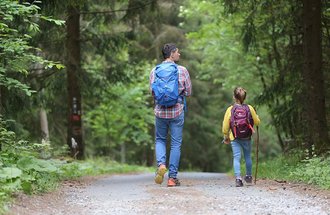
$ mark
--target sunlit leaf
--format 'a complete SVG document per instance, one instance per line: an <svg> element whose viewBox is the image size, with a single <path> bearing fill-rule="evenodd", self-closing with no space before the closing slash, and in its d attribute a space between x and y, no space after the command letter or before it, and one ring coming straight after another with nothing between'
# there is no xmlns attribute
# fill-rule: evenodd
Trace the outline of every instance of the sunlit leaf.
<svg viewBox="0 0 330 215"><path fill-rule="evenodd" d="M3 167L5 168L0 168L0 180L7 179L11 179L19 177L22 175L22 171L19 169L15 167Z"/></svg>

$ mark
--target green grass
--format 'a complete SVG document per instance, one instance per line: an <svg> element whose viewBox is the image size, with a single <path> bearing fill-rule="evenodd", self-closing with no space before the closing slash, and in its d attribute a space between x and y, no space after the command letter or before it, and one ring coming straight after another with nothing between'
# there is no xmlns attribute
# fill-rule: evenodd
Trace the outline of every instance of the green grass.
<svg viewBox="0 0 330 215"><path fill-rule="evenodd" d="M290 156L281 156L275 159L260 163L258 169L258 178L264 178L276 180L284 180L294 182L300 182L315 185L323 189L330 190L330 157L326 157L326 158L314 156L313 158L307 158L300 161L297 156L292 155Z"/></svg>
<svg viewBox="0 0 330 215"><path fill-rule="evenodd" d="M296 165L297 165L298 161L294 158L288 158L281 156L280 157L270 160L262 162L259 163L258 168L258 178L276 179L279 180L292 180L292 178L290 178L290 172L294 171Z"/></svg>
<svg viewBox="0 0 330 215"><path fill-rule="evenodd" d="M292 182L298 182L308 184L315 185L321 189L330 190L330 156L324 157L319 157L313 154L310 159L307 155L305 159L301 159L302 156L297 153L293 153L289 155L282 155L270 160L263 161L259 161L258 167L257 178ZM242 159L241 170L242 174L246 173L245 172L245 164ZM253 165L253 178L255 175L255 170L256 164L254 160ZM233 174L233 170L227 173L232 176Z"/></svg>
<svg viewBox="0 0 330 215"><path fill-rule="evenodd" d="M146 172L150 172L155 170L147 167L146 167L135 165L121 164L117 162L103 158L96 158L94 159L89 159L82 161L75 161L66 165L62 166L62 169L65 174L65 179L74 179L79 177L88 175L91 176L106 174L123 173Z"/></svg>

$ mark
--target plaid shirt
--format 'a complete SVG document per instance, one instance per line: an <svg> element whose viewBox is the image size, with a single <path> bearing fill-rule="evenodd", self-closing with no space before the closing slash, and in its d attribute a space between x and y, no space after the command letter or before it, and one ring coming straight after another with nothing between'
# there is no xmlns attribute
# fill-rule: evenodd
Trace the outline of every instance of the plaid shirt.
<svg viewBox="0 0 330 215"><path fill-rule="evenodd" d="M184 104L180 103L177 103L177 104L171 107L166 108L166 107L156 104L154 108L154 112L156 117L163 118L174 118L180 115L182 112L184 108ZM178 65L179 85L179 95L187 96L191 96L192 87L189 73L187 69L185 67ZM151 87L155 77L155 68L153 68L150 74L150 78L149 82L150 86L150 90L153 94ZM167 62L162 62L165 63Z"/></svg>

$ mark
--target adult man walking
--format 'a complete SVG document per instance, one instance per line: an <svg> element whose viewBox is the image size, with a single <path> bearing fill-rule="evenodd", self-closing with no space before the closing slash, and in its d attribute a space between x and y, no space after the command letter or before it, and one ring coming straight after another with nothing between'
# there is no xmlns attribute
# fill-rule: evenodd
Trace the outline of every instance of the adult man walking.
<svg viewBox="0 0 330 215"><path fill-rule="evenodd" d="M150 89L155 99L155 105L154 109L155 117L155 150L157 165L157 169L155 177L155 181L157 184L161 184L167 170L166 159L166 143L168 131L170 131L171 140L170 155L169 160L168 187L179 186L180 183L177 177L181 153L182 136L184 121L184 111L186 107L185 97L190 96L192 88L190 77L188 70L185 67L175 64L179 61L180 57L179 49L172 43L167 43L162 49L164 61L152 69L150 76Z"/></svg>

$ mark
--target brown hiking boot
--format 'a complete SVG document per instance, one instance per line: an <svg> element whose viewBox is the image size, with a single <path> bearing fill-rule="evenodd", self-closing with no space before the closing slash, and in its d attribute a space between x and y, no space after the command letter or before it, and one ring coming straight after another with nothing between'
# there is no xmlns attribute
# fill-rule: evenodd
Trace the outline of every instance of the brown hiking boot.
<svg viewBox="0 0 330 215"><path fill-rule="evenodd" d="M180 182L179 179L175 178L170 178L169 177L167 186L169 187L180 186Z"/></svg>
<svg viewBox="0 0 330 215"><path fill-rule="evenodd" d="M164 166L163 164L159 166L156 172L155 179L154 177L155 183L160 184L164 181L163 180L165 174L167 170L165 164Z"/></svg>

